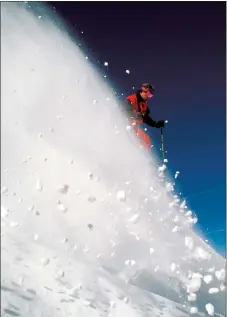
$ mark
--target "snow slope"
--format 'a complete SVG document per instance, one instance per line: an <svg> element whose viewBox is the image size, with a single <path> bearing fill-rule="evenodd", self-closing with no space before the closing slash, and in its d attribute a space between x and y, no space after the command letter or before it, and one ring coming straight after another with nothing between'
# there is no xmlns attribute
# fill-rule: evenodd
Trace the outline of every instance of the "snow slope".
<svg viewBox="0 0 227 317"><path fill-rule="evenodd" d="M188 316L190 312L197 316L207 315L224 316L225 306L225 288L223 282L225 278L224 259L219 255L192 230L194 218L181 200L175 197L163 178L162 168L158 171L150 155L140 148L120 112L111 90L64 30L58 28L56 20L53 24L44 7L33 10L22 3L1 3L1 10L1 60L2 73L1 102L1 242L2 257L1 292L2 299L1 316L45 317L70 316L86 317L105 316L119 317L158 316Z"/></svg>

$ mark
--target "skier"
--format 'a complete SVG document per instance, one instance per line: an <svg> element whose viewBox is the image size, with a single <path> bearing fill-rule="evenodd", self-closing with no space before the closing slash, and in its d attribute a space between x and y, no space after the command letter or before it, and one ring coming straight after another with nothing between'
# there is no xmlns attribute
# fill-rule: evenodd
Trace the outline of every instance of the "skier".
<svg viewBox="0 0 227 317"><path fill-rule="evenodd" d="M152 144L149 135L142 129L140 127L141 124L144 123L152 127L160 128L165 126L164 120L155 121L151 118L150 113L148 106L148 101L154 94L154 87L150 84L142 84L139 89L135 94L128 96L122 105L123 109L130 118L133 126L138 137L144 146L149 150Z"/></svg>

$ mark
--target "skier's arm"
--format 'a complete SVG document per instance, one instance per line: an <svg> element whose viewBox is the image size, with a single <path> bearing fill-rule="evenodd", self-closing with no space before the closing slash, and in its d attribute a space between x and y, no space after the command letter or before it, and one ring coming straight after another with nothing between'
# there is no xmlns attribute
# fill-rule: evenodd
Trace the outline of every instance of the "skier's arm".
<svg viewBox="0 0 227 317"><path fill-rule="evenodd" d="M156 127L156 123L158 123L152 119L150 115L150 110L148 109L143 118L143 122L149 126L154 127Z"/></svg>

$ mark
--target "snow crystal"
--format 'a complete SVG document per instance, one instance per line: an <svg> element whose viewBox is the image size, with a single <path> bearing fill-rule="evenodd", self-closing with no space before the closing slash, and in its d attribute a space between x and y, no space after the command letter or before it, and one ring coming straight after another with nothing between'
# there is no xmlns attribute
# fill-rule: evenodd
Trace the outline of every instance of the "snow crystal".
<svg viewBox="0 0 227 317"><path fill-rule="evenodd" d="M193 314L197 314L198 312L198 308L196 307L191 307L190 309L190 313Z"/></svg>
<svg viewBox="0 0 227 317"><path fill-rule="evenodd" d="M125 72L128 74L130 74L130 70L127 69Z"/></svg>
<svg viewBox="0 0 227 317"><path fill-rule="evenodd" d="M136 223L137 223L140 218L139 214L134 214L128 221L131 223L135 224Z"/></svg>
<svg viewBox="0 0 227 317"><path fill-rule="evenodd" d="M122 191L118 191L117 194L117 198L118 200L123 202L124 201L126 200L126 195L125 191L121 190Z"/></svg>
<svg viewBox="0 0 227 317"><path fill-rule="evenodd" d="M205 307L207 312L210 316L214 316L214 306L210 303L206 304Z"/></svg>
<svg viewBox="0 0 227 317"><path fill-rule="evenodd" d="M219 292L219 289L217 288L210 288L208 291L209 294L215 294Z"/></svg>
<svg viewBox="0 0 227 317"><path fill-rule="evenodd" d="M209 284L213 279L212 275L205 275L203 278L204 282L207 284Z"/></svg>
<svg viewBox="0 0 227 317"><path fill-rule="evenodd" d="M224 281L225 279L225 270L223 269L219 270L221 271L216 271L215 274L216 278L221 281Z"/></svg>
<svg viewBox="0 0 227 317"><path fill-rule="evenodd" d="M185 239L185 244L191 251L193 248L194 243L192 238L188 236L186 236Z"/></svg>
<svg viewBox="0 0 227 317"><path fill-rule="evenodd" d="M197 297L197 294L192 293L188 295L188 301L192 302L195 301L196 301Z"/></svg>

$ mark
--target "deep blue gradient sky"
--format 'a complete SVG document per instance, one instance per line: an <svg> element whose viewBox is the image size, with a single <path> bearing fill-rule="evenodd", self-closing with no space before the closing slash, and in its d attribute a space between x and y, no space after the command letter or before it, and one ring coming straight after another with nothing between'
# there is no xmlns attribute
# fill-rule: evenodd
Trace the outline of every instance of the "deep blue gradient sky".
<svg viewBox="0 0 227 317"><path fill-rule="evenodd" d="M173 173L179 169L178 188L188 200L188 206L199 216L199 225L205 233L210 232L207 237L222 254L225 248L226 224L226 2L70 2L53 2L48 4L56 7L56 12L63 16L74 27L74 31L83 31L82 38L89 48L95 60L109 63L108 74L109 78L115 82L120 93L131 94L133 86L137 86L144 82L151 82L156 87L156 94L150 102L150 109L154 119L168 119L169 123L165 129L165 146L168 151L169 166ZM156 147L159 148L160 138L160 131L151 128L149 132ZM126 68L131 70L130 76L125 73Z"/></svg>

